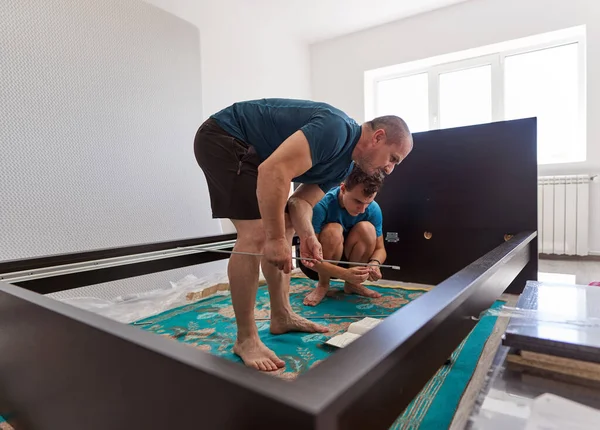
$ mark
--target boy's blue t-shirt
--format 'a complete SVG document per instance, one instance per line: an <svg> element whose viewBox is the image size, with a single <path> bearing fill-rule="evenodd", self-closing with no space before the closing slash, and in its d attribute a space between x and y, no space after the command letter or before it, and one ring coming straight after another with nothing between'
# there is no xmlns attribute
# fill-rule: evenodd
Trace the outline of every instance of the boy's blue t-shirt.
<svg viewBox="0 0 600 430"><path fill-rule="evenodd" d="M354 225L362 221L367 221L372 223L375 228L377 237L382 236L382 212L377 202L373 201L362 214L353 217L340 205L339 200L340 187L338 186L325 194L325 195L313 209L312 223L316 234L319 234L324 226L329 223L338 223L342 225L344 233L348 233Z"/></svg>
<svg viewBox="0 0 600 430"><path fill-rule="evenodd" d="M352 153L361 135L361 126L343 112L325 103L291 99L262 99L236 103L211 116L226 131L236 138L253 146L262 162L269 157L283 141L298 130L302 130L306 137L310 146L312 161L312 167L302 175L292 180L299 183L316 184L325 192L338 185L348 176L353 166Z"/></svg>

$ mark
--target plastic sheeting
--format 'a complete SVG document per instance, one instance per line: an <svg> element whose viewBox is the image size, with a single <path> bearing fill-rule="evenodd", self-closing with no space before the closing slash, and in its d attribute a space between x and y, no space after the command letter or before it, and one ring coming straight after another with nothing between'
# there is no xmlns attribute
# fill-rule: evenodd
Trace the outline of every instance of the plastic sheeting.
<svg viewBox="0 0 600 430"><path fill-rule="evenodd" d="M165 311L189 303L188 294L200 292L205 289L220 283L228 283L227 274L213 274L200 278L193 275L189 275L164 287L146 292L119 296L111 300L102 299L97 297L79 297L60 299L60 301L123 323L130 323ZM220 291L214 294L229 294L229 291Z"/></svg>

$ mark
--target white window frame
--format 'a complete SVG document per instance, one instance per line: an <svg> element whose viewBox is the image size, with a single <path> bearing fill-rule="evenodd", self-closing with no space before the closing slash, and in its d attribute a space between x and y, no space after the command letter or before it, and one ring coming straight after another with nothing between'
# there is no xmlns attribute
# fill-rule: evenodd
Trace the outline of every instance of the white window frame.
<svg viewBox="0 0 600 430"><path fill-rule="evenodd" d="M431 130L440 129L439 104L439 74L462 70L491 64L492 94L492 122L505 120L504 103L505 96L504 81L504 66L506 57L573 44L578 44L579 98L580 140L577 154L570 158L566 163L585 161L587 156L586 85L586 47L585 32L581 30L567 36L557 37L541 42L531 43L514 48L502 48L502 44L494 45L487 48L481 48L483 55L468 55L456 60L434 63L429 59L423 61L426 65L420 67L408 68L404 67L400 72L395 72L393 67L365 73L365 114L367 119L378 116L377 85L382 81L413 76L425 73L428 74L429 124Z"/></svg>
<svg viewBox="0 0 600 430"><path fill-rule="evenodd" d="M485 66L491 66L491 79L492 121L497 121L499 117L498 107L496 106L497 94L495 94L497 77L495 77L499 70L499 58L495 55L485 55L487 56L477 57L440 65L431 69L430 80L430 84L435 86L435 100L430 107L430 125L433 124L435 129L439 129L441 121L440 114L440 96L439 91L440 75L447 73L455 72ZM432 101L432 97L430 97L430 104Z"/></svg>

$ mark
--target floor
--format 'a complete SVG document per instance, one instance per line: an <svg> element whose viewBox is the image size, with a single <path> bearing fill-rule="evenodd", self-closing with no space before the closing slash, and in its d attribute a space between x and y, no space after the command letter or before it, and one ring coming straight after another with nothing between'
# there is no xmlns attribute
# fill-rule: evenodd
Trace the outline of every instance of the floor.
<svg viewBox="0 0 600 430"><path fill-rule="evenodd" d="M549 282L562 282L570 284L574 284L587 285L591 282L596 281L600 281L600 261L580 260L567 260L539 259L539 280Z"/></svg>

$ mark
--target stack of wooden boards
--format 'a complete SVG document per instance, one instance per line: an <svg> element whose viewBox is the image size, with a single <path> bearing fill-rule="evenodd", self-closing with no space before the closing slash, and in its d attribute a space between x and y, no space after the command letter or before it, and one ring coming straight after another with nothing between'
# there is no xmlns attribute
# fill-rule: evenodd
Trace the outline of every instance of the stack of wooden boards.
<svg viewBox="0 0 600 430"><path fill-rule="evenodd" d="M366 317L350 324L346 332L340 335L335 336L327 340L326 344L336 347L341 348L345 347L380 323L382 320L370 317Z"/></svg>
<svg viewBox="0 0 600 430"><path fill-rule="evenodd" d="M516 306L518 310L510 320L503 343L511 348L507 357L507 367L518 371L559 381L596 388L600 388L600 288L596 286L570 285L528 282Z"/></svg>

